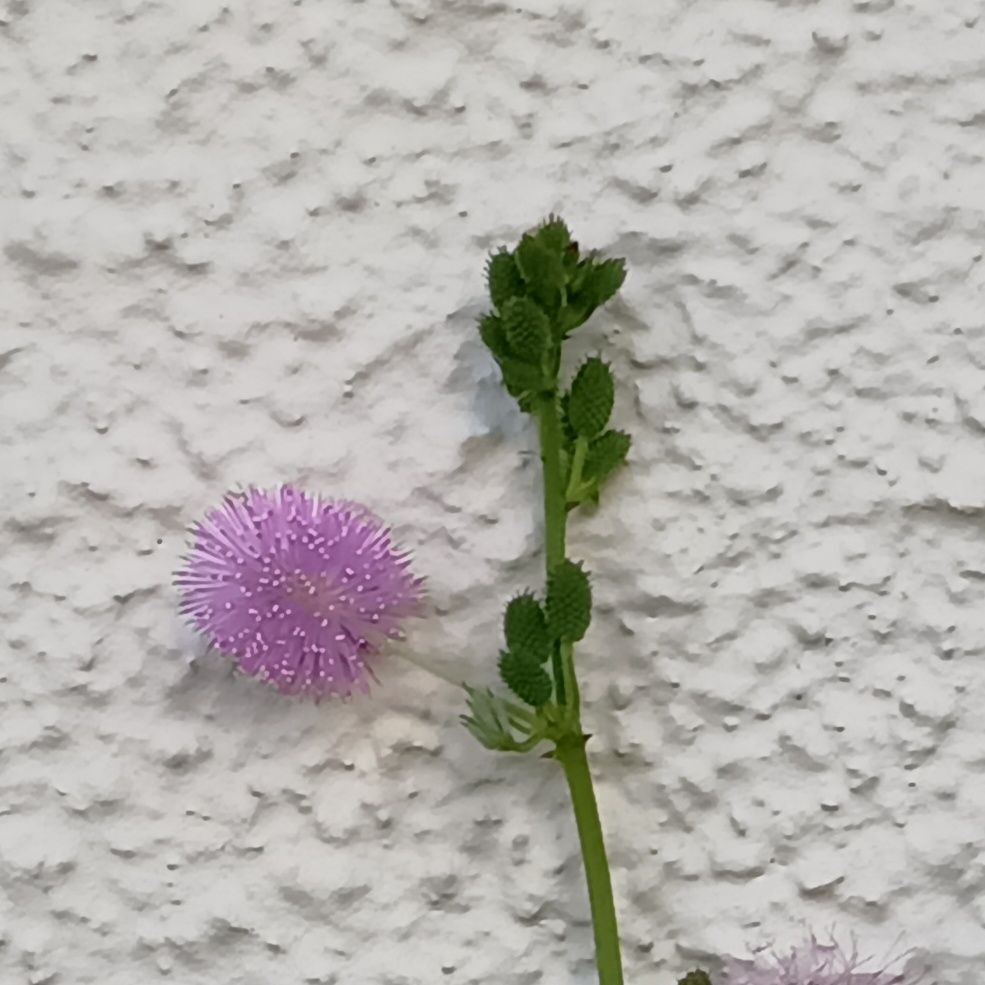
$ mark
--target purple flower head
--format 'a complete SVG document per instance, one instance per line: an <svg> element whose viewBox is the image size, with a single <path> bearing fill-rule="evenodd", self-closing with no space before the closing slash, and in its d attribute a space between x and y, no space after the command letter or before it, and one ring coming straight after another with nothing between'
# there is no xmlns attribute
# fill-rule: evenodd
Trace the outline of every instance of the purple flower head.
<svg viewBox="0 0 985 985"><path fill-rule="evenodd" d="M181 596L181 611L213 647L234 657L239 668L287 694L320 697L368 691L368 679L375 678L370 663L388 639L401 637L400 627L405 617L421 614L424 582L409 571L409 555L393 546L388 528L365 508L355 503L324 500L287 484L272 492L250 487L245 493L231 494L191 529L195 542L174 579Z"/></svg>
<svg viewBox="0 0 985 985"><path fill-rule="evenodd" d="M725 964L725 985L906 985L913 982L903 972L891 970L881 962L874 963L871 959L860 959L854 947L851 952L847 952L834 942L822 943L812 934L808 939L785 954L770 953L758 955L752 960L729 958ZM890 960L889 965L897 963Z"/></svg>

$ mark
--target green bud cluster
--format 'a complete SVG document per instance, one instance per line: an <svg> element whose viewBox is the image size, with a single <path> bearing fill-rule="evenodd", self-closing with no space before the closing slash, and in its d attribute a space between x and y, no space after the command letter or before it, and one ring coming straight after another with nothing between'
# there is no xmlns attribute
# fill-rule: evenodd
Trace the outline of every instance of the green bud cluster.
<svg viewBox="0 0 985 985"><path fill-rule="evenodd" d="M518 595L509 602L504 613L503 626L507 649L500 654L499 669L501 680L515 695L528 704L537 707L547 704L554 692L554 683L543 666L559 644L575 642L583 638L590 624L592 599L588 576L579 564L566 560L554 568L548 580L546 598L544 606L529 592Z"/></svg>
<svg viewBox="0 0 985 985"><path fill-rule="evenodd" d="M554 642L549 632L544 609L532 593L523 593L511 599L506 608L503 619L503 628L507 649L501 654L498 667L501 679L514 694L528 704L537 707L547 704L554 692L554 683L542 665L550 658Z"/></svg>
<svg viewBox="0 0 985 985"><path fill-rule="evenodd" d="M602 259L593 254L582 256L562 219L554 216L523 236L514 251L501 249L489 256L486 265L486 282L494 310L480 318L480 336L500 366L505 387L525 411L531 411L536 397L550 393L555 385L563 339L588 319L595 309L615 295L626 277L623 260Z"/></svg>
<svg viewBox="0 0 985 985"><path fill-rule="evenodd" d="M497 362L506 390L537 420L543 477L546 585L542 600L529 590L510 599L503 614L504 645L497 661L500 679L515 698L467 687L468 713L460 719L476 739L489 749L526 753L545 741L554 743L553 756L562 764L568 779L584 855L595 929L600 984L619 985L623 982L615 910L584 746L589 737L583 729L574 647L586 635L592 619L592 587L585 567L565 557L567 512L584 503L597 503L601 487L626 459L630 448L630 435L608 427L616 394L611 366L596 356L583 361L566 390L560 382L564 340L620 289L625 277L624 261L582 252L560 217L552 216L522 237L513 250L500 249L487 259L486 278L492 309L479 319L479 335ZM704 972L692 972L678 985L712 985Z"/></svg>
<svg viewBox="0 0 985 985"><path fill-rule="evenodd" d="M560 464L564 506L568 511L583 502L597 502L601 486L627 458L630 442L628 434L608 427L614 404L615 386L611 365L596 356L583 361L566 390L559 385L562 346L566 338L619 290L625 278L624 261L582 252L562 220L553 215L526 234L512 250L502 248L488 256L485 273L492 309L479 319L479 334L500 368L505 387L525 411L542 415L550 407L561 431L553 452ZM511 598L503 615L504 646L497 661L500 679L523 705L509 705L489 692L470 692L470 715L463 719L479 740L494 748L515 749L517 741L506 725L517 727L531 741L550 736L565 723L565 660L570 662L572 645L584 637L591 622L592 592L588 576L581 565L565 559L551 566L542 602L530 591Z"/></svg>

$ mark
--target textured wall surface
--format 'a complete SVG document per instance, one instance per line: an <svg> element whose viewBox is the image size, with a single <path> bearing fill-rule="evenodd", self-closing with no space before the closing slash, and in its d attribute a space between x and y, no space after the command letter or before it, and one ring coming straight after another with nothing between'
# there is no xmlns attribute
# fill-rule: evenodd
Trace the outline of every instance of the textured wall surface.
<svg viewBox="0 0 985 985"><path fill-rule="evenodd" d="M570 552L594 569L599 609L580 658L631 984L665 983L706 954L797 940L805 926L856 933L865 950L916 946L938 983L978 984L985 955L985 275L985 25L980 0L323 0L0 0L0 471L5 507L0 526L0 981L5 985L365 985L587 985L593 978L587 902L562 778L549 762L488 755L458 727L456 690L395 658L373 699L317 708L281 699L205 654L180 623L169 578L185 545L184 527L233 485L287 481L365 501L390 520L428 578L436 614L413 630L412 651L457 677L492 678L501 601L541 573L536 444L475 337L484 253L559 208L583 244L628 257L631 273L619 299L581 331L576 348L611 353L621 383L616 420L636 436L631 462L596 515L573 517Z"/></svg>

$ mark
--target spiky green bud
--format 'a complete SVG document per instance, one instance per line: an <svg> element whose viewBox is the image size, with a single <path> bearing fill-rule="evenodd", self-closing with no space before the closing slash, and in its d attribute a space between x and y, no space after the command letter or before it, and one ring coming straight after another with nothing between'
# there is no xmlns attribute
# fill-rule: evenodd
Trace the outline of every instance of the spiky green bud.
<svg viewBox="0 0 985 985"><path fill-rule="evenodd" d="M588 261L588 265L578 291L579 296L589 302L593 310L608 301L618 292L625 280L625 260L620 258L599 260L593 258Z"/></svg>
<svg viewBox="0 0 985 985"><path fill-rule="evenodd" d="M509 298L521 296L525 293L525 285L512 254L503 248L488 258L486 266L486 275L488 288L491 300L496 307L500 309Z"/></svg>
<svg viewBox="0 0 985 985"><path fill-rule="evenodd" d="M528 592L512 598L506 608L504 616L504 634L508 649L515 654L530 661L542 663L550 657L550 646L551 642L543 609L539 602Z"/></svg>
<svg viewBox="0 0 985 985"><path fill-rule="evenodd" d="M532 403L533 396L544 387L544 372L541 364L534 365L513 357L503 319L494 313L487 313L480 318L479 323L480 336L499 364L504 384L508 392L518 400L522 410L529 410Z"/></svg>
<svg viewBox="0 0 985 985"><path fill-rule="evenodd" d="M546 612L549 629L555 638L568 642L575 642L583 638L591 621L592 596L588 575L580 565L566 559L553 568L548 579L546 598Z"/></svg>
<svg viewBox="0 0 985 985"><path fill-rule="evenodd" d="M562 219L555 214L551 214L534 232L534 237L550 251L560 256L572 245L570 232Z"/></svg>
<svg viewBox="0 0 985 985"><path fill-rule="evenodd" d="M546 242L536 233L524 235L516 250L516 261L528 292L548 311L555 312L560 303L562 290L565 285L566 279L563 262L563 249L557 249L552 246L550 236Z"/></svg>
<svg viewBox="0 0 985 985"><path fill-rule="evenodd" d="M509 347L513 355L521 361L539 365L550 343L551 333L549 320L543 311L535 302L528 298L512 297L503 304L502 318Z"/></svg>
<svg viewBox="0 0 985 985"><path fill-rule="evenodd" d="M498 358L508 357L509 351L505 328L502 321L495 313L485 313L479 320L479 332L484 343L491 352Z"/></svg>
<svg viewBox="0 0 985 985"><path fill-rule="evenodd" d="M510 395L516 398L524 410L529 409L524 405L530 402L535 394L539 393L544 385L543 371L539 366L535 366L513 359L498 359L504 384Z"/></svg>
<svg viewBox="0 0 985 985"><path fill-rule="evenodd" d="M584 362L576 375L571 387L567 411L568 420L577 435L588 438L592 438L600 434L607 423L612 410L614 398L614 384L610 369L601 359L593 357Z"/></svg>
<svg viewBox="0 0 985 985"><path fill-rule="evenodd" d="M678 980L678 985L712 985L709 975L704 971L696 968Z"/></svg>
<svg viewBox="0 0 985 985"><path fill-rule="evenodd" d="M615 295L625 280L625 261L621 259L601 259L593 255L577 263L568 274L567 304L559 313L557 322L562 338L585 322L597 308Z"/></svg>
<svg viewBox="0 0 985 985"><path fill-rule="evenodd" d="M530 660L518 654L507 651L501 654L499 662L500 677L506 685L516 696L533 707L540 707L549 701L553 693L553 684L551 678L538 662Z"/></svg>
<svg viewBox="0 0 985 985"><path fill-rule="evenodd" d="M616 430L608 430L591 442L586 458L583 470L583 476L586 481L594 482L596 486L601 485L625 460L631 445L631 437L627 433Z"/></svg>

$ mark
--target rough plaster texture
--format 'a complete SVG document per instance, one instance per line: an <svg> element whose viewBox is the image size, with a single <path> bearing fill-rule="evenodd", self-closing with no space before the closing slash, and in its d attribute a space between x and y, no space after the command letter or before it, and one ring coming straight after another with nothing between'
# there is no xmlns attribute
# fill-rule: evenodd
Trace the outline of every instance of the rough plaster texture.
<svg viewBox="0 0 985 985"><path fill-rule="evenodd" d="M540 575L535 442L475 339L483 254L561 208L583 243L628 256L632 271L621 299L582 331L581 350L605 346L623 382L616 417L636 435L632 462L597 515L573 519L570 550L595 570L599 611L580 657L631 984L663 983L705 954L797 939L804 926L854 931L865 949L916 946L936 983L978 983L985 952L985 325L981 255L985 231L985 25L979 0L592 0L497 3L484 0L253 0L4 0L0 2L1 268L0 351L2 709L0 727L0 982L63 985L381 985L591 983L589 914L562 780L550 763L486 755L455 723L461 704L452 688L394 659L374 700L315 708L278 698L205 656L179 623L169 582L188 523L232 485L290 480L366 501L394 523L429 578L437 614L413 633L413 651L458 677L491 678L500 603Z"/></svg>

